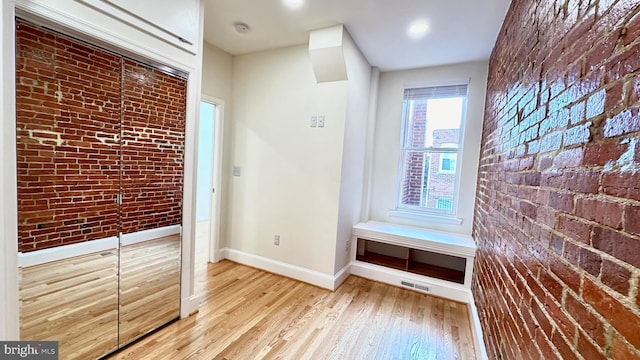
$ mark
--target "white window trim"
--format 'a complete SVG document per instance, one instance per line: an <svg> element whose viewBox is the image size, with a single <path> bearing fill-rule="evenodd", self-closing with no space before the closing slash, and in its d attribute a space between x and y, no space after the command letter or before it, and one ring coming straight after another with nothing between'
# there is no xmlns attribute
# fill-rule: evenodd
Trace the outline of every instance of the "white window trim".
<svg viewBox="0 0 640 360"><path fill-rule="evenodd" d="M433 222L443 224L461 225L465 219L458 217L459 197L461 178L462 165L464 153L464 144L467 115L468 95L464 98L462 113L462 119L459 130L460 132L459 148L457 150L456 168L455 172L461 175L455 177L453 203L452 210L449 212L421 207L401 205L401 192L404 173L404 145L407 128L405 121L405 108L403 105L402 120L402 124L400 134L400 157L398 162L396 197L396 209L389 209L389 216L394 217L427 222ZM404 84L403 90L411 88L462 85L469 86L470 78L450 80L432 81L408 82Z"/></svg>

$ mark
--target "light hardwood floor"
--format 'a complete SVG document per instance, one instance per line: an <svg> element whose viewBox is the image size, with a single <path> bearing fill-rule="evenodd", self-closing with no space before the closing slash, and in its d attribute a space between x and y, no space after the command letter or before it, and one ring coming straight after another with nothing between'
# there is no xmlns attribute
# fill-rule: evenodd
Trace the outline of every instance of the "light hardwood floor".
<svg viewBox="0 0 640 360"><path fill-rule="evenodd" d="M387 285L352 276L336 291L332 292L290 279L227 261L216 264L208 264L202 286L203 303L197 313L161 329L113 355L108 359L350 359L476 359L468 313L466 305Z"/></svg>

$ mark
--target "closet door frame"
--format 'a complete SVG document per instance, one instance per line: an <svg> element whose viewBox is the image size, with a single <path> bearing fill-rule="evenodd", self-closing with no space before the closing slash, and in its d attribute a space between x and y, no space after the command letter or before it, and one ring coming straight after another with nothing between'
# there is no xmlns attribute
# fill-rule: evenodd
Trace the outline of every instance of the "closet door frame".
<svg viewBox="0 0 640 360"><path fill-rule="evenodd" d="M200 301L194 292L194 270L195 188L195 127L200 91L200 69L198 65L189 63L188 58L194 54L186 54L181 58L175 58L134 39L124 39L108 29L99 27L88 21L59 11L35 2L19 2L3 1L0 9L1 27L1 49L2 66L0 75L3 85L0 95L0 102L2 106L2 134L0 140L0 155L5 159L16 159L15 58L15 21L16 17L38 24L137 60L147 63L164 70L171 68L179 71L187 80L187 90L183 200L181 258L181 296L180 317L184 318L196 311ZM0 215L3 221L2 236L0 240L3 256L3 276L0 276L0 301L4 306L0 313L0 339L19 340L18 258L16 165L14 161L5 161L2 166ZM202 45L198 44L198 53L201 53ZM202 16L200 16L200 29L202 29Z"/></svg>

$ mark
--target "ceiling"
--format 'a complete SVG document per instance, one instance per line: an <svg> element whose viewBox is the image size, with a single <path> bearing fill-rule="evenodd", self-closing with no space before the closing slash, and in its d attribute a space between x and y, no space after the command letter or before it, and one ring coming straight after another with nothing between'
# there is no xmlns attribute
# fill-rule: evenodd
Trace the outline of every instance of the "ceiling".
<svg viewBox="0 0 640 360"><path fill-rule="evenodd" d="M205 16L204 35L205 41L233 55L237 55L294 45L307 44L310 31L339 24L343 24L372 66L377 66L382 71L398 70L478 60L488 59L511 0L309 0L297 9L286 8L282 0L205 0ZM428 22L429 30L422 38L414 39L406 35L409 24L417 19ZM233 28L236 22L246 23L251 28L248 33L240 34Z"/></svg>

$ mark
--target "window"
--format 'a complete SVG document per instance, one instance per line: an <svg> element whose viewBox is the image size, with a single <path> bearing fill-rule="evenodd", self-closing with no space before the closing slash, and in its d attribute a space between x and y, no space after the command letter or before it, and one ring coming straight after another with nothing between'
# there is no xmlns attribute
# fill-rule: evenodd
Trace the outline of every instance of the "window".
<svg viewBox="0 0 640 360"><path fill-rule="evenodd" d="M451 173L455 172L455 166L456 154L447 153L443 153L441 156L440 169L438 170L442 173Z"/></svg>
<svg viewBox="0 0 640 360"><path fill-rule="evenodd" d="M462 148L462 132L466 103L467 85L454 85L405 89L403 111L402 168L398 209L427 212L445 215L454 215L457 203L457 187L460 171L458 161Z"/></svg>
<svg viewBox="0 0 640 360"><path fill-rule="evenodd" d="M451 210L453 204L452 199L442 198L438 198L436 204L436 208L438 209L447 210Z"/></svg>
<svg viewBox="0 0 640 360"><path fill-rule="evenodd" d="M453 174L455 173L456 165L457 153L443 153L440 155L439 172L442 173ZM458 144L454 143L443 143L440 147L447 148L453 148L453 149L457 148Z"/></svg>

